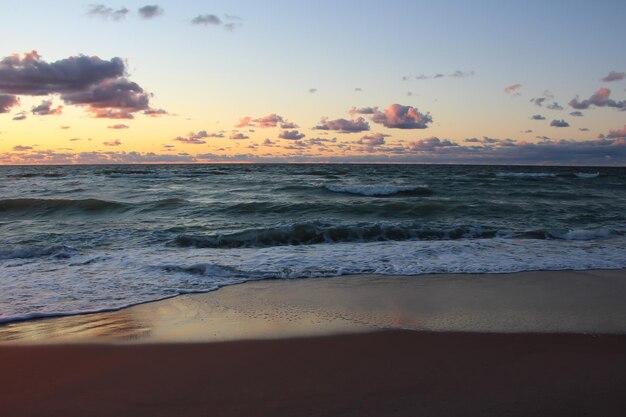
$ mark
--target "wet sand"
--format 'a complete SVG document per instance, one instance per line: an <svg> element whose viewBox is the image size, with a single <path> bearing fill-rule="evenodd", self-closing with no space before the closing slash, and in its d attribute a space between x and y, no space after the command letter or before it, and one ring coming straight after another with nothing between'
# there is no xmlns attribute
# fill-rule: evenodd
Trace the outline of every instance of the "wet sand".
<svg viewBox="0 0 626 417"><path fill-rule="evenodd" d="M626 404L626 271L564 271L493 275L442 275L415 277L362 276L304 280L252 282L206 294L188 295L108 313L14 323L0 328L0 415L13 416L413 416L622 416Z"/></svg>

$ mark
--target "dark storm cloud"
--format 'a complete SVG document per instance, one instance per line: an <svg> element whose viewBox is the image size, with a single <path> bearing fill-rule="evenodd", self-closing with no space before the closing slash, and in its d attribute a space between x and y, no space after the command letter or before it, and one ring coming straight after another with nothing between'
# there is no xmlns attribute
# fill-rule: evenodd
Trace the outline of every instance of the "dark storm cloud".
<svg viewBox="0 0 626 417"><path fill-rule="evenodd" d="M36 106L32 107L31 111L33 114L42 116L45 115L58 115L62 114L63 106L58 106L55 108L52 107L52 100L43 100L42 103Z"/></svg>
<svg viewBox="0 0 626 417"><path fill-rule="evenodd" d="M130 11L130 10L124 7L116 10L112 8L102 4L93 4L88 7L87 14L91 16L117 21L124 19Z"/></svg>
<svg viewBox="0 0 626 417"><path fill-rule="evenodd" d="M410 106L405 106L398 104L392 104L382 112L377 110L372 116L371 120L375 123L381 124L388 128L401 129L426 129L429 123L432 123L432 118L429 113L424 114L419 112L418 109Z"/></svg>
<svg viewBox="0 0 626 417"><path fill-rule="evenodd" d="M622 80L626 78L626 72L622 72L610 71L608 75L602 78L601 81L608 82L617 81Z"/></svg>
<svg viewBox="0 0 626 417"><path fill-rule="evenodd" d="M138 9L138 12L140 16L144 19L151 19L158 16L162 15L164 12L162 8L157 5L147 5Z"/></svg>
<svg viewBox="0 0 626 417"><path fill-rule="evenodd" d="M6 95L0 94L0 113L7 113L14 107L18 105L20 101L19 97L12 95Z"/></svg>
<svg viewBox="0 0 626 417"><path fill-rule="evenodd" d="M40 55L35 51L30 51L21 57L16 54L0 59L0 92L21 95L33 95L64 94L82 91L95 84L111 79L123 76L125 72L125 66L121 58L114 57L110 60L103 60L95 56L90 57L82 55L75 56L49 63L41 59Z"/></svg>
<svg viewBox="0 0 626 417"><path fill-rule="evenodd" d="M341 133L356 133L364 131L368 131L370 128L368 122L364 118L360 117L355 120L348 120L343 118L332 120L328 120L327 118L323 118L317 126L313 127L313 129L318 130L328 130L337 131Z"/></svg>
<svg viewBox="0 0 626 417"><path fill-rule="evenodd" d="M603 87L595 93L588 99L579 101L577 97L571 100L569 103L570 106L578 110L584 110L588 108L593 105L599 107L608 107L617 108L622 110L626 110L626 100L621 101L617 101L610 99L611 90Z"/></svg>
<svg viewBox="0 0 626 417"><path fill-rule="evenodd" d="M557 127L561 128L564 127L568 127L570 126L568 122L564 120L555 120L557 119L553 120L552 121L550 124L551 127Z"/></svg>
<svg viewBox="0 0 626 417"><path fill-rule="evenodd" d="M299 140L305 137L306 135L302 133L301 133L297 130L285 130L280 133L278 137L281 139L294 140Z"/></svg>

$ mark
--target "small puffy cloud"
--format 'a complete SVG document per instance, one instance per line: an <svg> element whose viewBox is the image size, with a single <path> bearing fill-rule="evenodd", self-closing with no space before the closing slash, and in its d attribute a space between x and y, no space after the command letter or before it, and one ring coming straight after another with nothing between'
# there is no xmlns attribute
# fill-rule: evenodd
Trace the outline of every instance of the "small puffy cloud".
<svg viewBox="0 0 626 417"><path fill-rule="evenodd" d="M268 138L266 138L262 144L264 146L272 146L276 144L276 142L272 141Z"/></svg>
<svg viewBox="0 0 626 417"><path fill-rule="evenodd" d="M473 71L463 72L465 71L456 70L454 73L450 74L450 77L461 78L470 77L475 75L475 72Z"/></svg>
<svg viewBox="0 0 626 417"><path fill-rule="evenodd" d="M551 127L556 127L560 128L564 127L568 127L570 126L568 122L562 119L558 120L554 119L556 120L552 120L552 121L550 124Z"/></svg>
<svg viewBox="0 0 626 417"><path fill-rule="evenodd" d="M432 117L428 113L424 114L419 112L418 109L410 106L405 106L398 104L392 104L382 112L376 111L372 116L371 120L375 123L381 124L388 128L403 129L426 129L432 121Z"/></svg>
<svg viewBox="0 0 626 417"><path fill-rule="evenodd" d="M229 139L234 140L240 140L249 139L250 137L244 134L239 132L234 131L230 133Z"/></svg>
<svg viewBox="0 0 626 417"><path fill-rule="evenodd" d="M354 143L364 146L365 151L371 152L375 151L378 147L382 146L386 144L385 138L390 136L385 134L379 133L371 133L373 134L366 135L362 137Z"/></svg>
<svg viewBox="0 0 626 417"><path fill-rule="evenodd" d="M142 113L150 117L158 117L169 114L166 110L162 109L157 109L149 108Z"/></svg>
<svg viewBox="0 0 626 417"><path fill-rule="evenodd" d="M12 120L17 121L21 121L26 119L27 117L27 115L25 111L24 111L17 113L12 119Z"/></svg>
<svg viewBox="0 0 626 417"><path fill-rule="evenodd" d="M255 126L257 126L261 128L265 128L276 127L279 123L284 122L284 118L276 114L270 114L253 120L256 124Z"/></svg>
<svg viewBox="0 0 626 417"><path fill-rule="evenodd" d="M626 100L622 101L617 101L610 99L611 90L603 87L595 93L588 99L579 101L577 97L573 99L568 104L575 109L579 110L583 110L587 109L591 106L594 105L598 107L608 107L617 108L622 110L626 110Z"/></svg>
<svg viewBox="0 0 626 417"><path fill-rule="evenodd" d="M504 88L504 92L507 94L519 94L519 90L521 89L522 85L518 83L515 83Z"/></svg>
<svg viewBox="0 0 626 417"><path fill-rule="evenodd" d="M623 129L614 130L610 130L608 134L604 136L605 138L614 139L625 139L626 137L626 124Z"/></svg>
<svg viewBox="0 0 626 417"><path fill-rule="evenodd" d="M362 92L363 90L363 89L359 87L355 87L354 90L356 92Z"/></svg>
<svg viewBox="0 0 626 417"><path fill-rule="evenodd" d="M321 119L320 124L312 128L318 130L328 130L337 131L340 133L356 133L364 131L368 131L370 128L368 122L364 118L360 117L355 120L348 120L342 118L333 120L329 120L326 118Z"/></svg>
<svg viewBox="0 0 626 417"><path fill-rule="evenodd" d="M558 102L554 102L550 104L545 108L547 108L551 110L563 110L563 108Z"/></svg>
<svg viewBox="0 0 626 417"><path fill-rule="evenodd" d="M585 115L582 112L578 111L574 111L569 113L571 116L578 117L582 117Z"/></svg>
<svg viewBox="0 0 626 417"><path fill-rule="evenodd" d="M588 128L579 128L579 132L580 131L586 132L591 130Z"/></svg>
<svg viewBox="0 0 626 417"><path fill-rule="evenodd" d="M459 145L447 139L442 140L437 137L429 137L431 138L422 139L410 143L409 148L413 151L423 152L428 151L434 151L441 148L458 147Z"/></svg>
<svg viewBox="0 0 626 417"><path fill-rule="evenodd" d="M71 126L63 125L59 127L61 128L59 129L66 130L71 128Z"/></svg>
<svg viewBox="0 0 626 417"><path fill-rule="evenodd" d="M608 75L602 78L601 81L608 82L610 82L622 80L626 78L626 72L622 72L610 71Z"/></svg>
<svg viewBox="0 0 626 417"><path fill-rule="evenodd" d="M294 140L299 140L305 137L306 135L302 133L301 133L297 130L285 130L280 133L278 137L281 139Z"/></svg>
<svg viewBox="0 0 626 417"><path fill-rule="evenodd" d="M236 126L234 127L241 128L249 126L253 126L252 122L252 118L248 116L241 118L238 124L234 125Z"/></svg>
<svg viewBox="0 0 626 417"><path fill-rule="evenodd" d="M221 19L217 16L213 14L201 14L192 19L192 24L198 25L202 25L206 26L210 25L217 26L221 25L223 23Z"/></svg>
<svg viewBox="0 0 626 417"><path fill-rule="evenodd" d="M122 145L122 142L118 139L116 139L112 141L107 141L103 142L103 145L111 147L118 146Z"/></svg>
<svg viewBox="0 0 626 417"><path fill-rule="evenodd" d="M534 114L536 115L531 116L531 120L544 120L546 119L545 116L538 114Z"/></svg>
<svg viewBox="0 0 626 417"><path fill-rule="evenodd" d="M32 107L31 111L33 114L42 116L45 115L58 115L62 114L63 106L60 105L55 108L52 108L52 100L44 100L42 103L36 106Z"/></svg>
<svg viewBox="0 0 626 417"><path fill-rule="evenodd" d="M122 129L128 129L131 127L125 124L115 124L113 125L109 125L108 128L111 129L121 130Z"/></svg>
<svg viewBox="0 0 626 417"><path fill-rule="evenodd" d="M309 93L316 93L318 91L317 88L310 88L309 91Z"/></svg>
<svg viewBox="0 0 626 417"><path fill-rule="evenodd" d="M140 16L144 19L151 19L158 16L162 15L164 12L162 8L157 5L147 5L138 9L138 12Z"/></svg>
<svg viewBox="0 0 626 417"><path fill-rule="evenodd" d="M280 127L283 129L296 129L300 127L296 124L292 122L287 121L283 123L281 123Z"/></svg>
<svg viewBox="0 0 626 417"><path fill-rule="evenodd" d="M203 139L209 138L209 134L204 130L203 130L196 133L192 131L185 136L179 136L173 139L176 141L187 144L204 144L207 142Z"/></svg>
<svg viewBox="0 0 626 417"><path fill-rule="evenodd" d="M93 4L89 6L87 14L91 16L117 21L124 19L130 11L130 10L124 7L116 10L110 7L106 6L102 4Z"/></svg>
<svg viewBox="0 0 626 417"><path fill-rule="evenodd" d="M0 113L8 113L13 107L18 106L20 102L19 97L12 95L8 95L0 94Z"/></svg>
<svg viewBox="0 0 626 417"><path fill-rule="evenodd" d="M18 145L13 147L13 150L17 152L24 152L30 150L31 150L34 148L31 146Z"/></svg>
<svg viewBox="0 0 626 417"><path fill-rule="evenodd" d="M359 114L360 115L370 115L374 114L378 111L378 107L366 107L358 108L354 107L348 111L349 114L354 116L355 115Z"/></svg>
<svg viewBox="0 0 626 417"><path fill-rule="evenodd" d="M538 98L534 98L530 99L530 102L534 103L537 106L542 107L544 102L548 99L545 97L536 97Z"/></svg>

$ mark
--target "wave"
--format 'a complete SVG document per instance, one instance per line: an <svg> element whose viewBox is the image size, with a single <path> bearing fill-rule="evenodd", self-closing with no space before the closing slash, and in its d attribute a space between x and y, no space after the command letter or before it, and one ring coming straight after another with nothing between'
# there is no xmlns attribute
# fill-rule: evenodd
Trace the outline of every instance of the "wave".
<svg viewBox="0 0 626 417"><path fill-rule="evenodd" d="M100 212L110 210L121 210L127 208L127 204L123 203L96 199L79 199L75 200L69 199L46 199L24 198L22 199L10 199L0 200L0 212L18 214L22 213L35 214L48 214L61 211L71 211L69 210L88 212Z"/></svg>
<svg viewBox="0 0 626 417"><path fill-rule="evenodd" d="M502 177L525 178L530 178L551 177L555 177L558 175L555 173L535 173L515 172L499 172L495 174L498 177Z"/></svg>
<svg viewBox="0 0 626 417"><path fill-rule="evenodd" d="M599 176L600 174L599 172L593 173L585 173L579 172L574 174L576 175L574 176L581 178L595 178Z"/></svg>
<svg viewBox="0 0 626 417"><path fill-rule="evenodd" d="M69 258L75 254L76 250L67 246L53 246L49 247L22 247L0 250L0 260L19 259L26 259L44 257L53 257L57 259L65 259Z"/></svg>
<svg viewBox="0 0 626 417"><path fill-rule="evenodd" d="M410 193L416 195L429 195L433 193L427 186L423 185L372 185L356 184L352 185L342 184L333 184L324 186L327 190L338 193L344 193L361 195L366 196L388 196L403 193Z"/></svg>

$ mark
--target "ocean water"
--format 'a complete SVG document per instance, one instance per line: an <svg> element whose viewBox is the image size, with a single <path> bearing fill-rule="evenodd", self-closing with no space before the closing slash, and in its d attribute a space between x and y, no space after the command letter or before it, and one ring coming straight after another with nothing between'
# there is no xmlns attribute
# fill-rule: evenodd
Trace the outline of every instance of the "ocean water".
<svg viewBox="0 0 626 417"><path fill-rule="evenodd" d="M76 166L0 167L0 321L114 309L184 293L210 291L228 285L259 279L291 279L361 274L418 275L429 273L474 273L626 267L626 168L379 165L129 165L125 166Z"/></svg>

